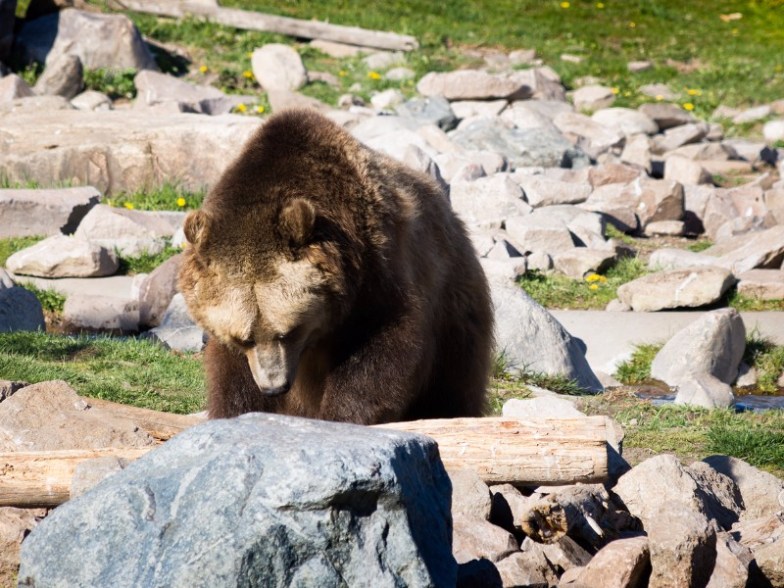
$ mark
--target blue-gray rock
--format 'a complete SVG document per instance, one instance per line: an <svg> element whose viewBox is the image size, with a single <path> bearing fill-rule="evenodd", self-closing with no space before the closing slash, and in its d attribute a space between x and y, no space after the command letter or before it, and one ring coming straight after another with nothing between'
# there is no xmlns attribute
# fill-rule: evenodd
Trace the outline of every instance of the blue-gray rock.
<svg viewBox="0 0 784 588"><path fill-rule="evenodd" d="M576 168L590 165L590 159L584 152L574 146L562 135L551 127L525 129L511 128L497 119L479 119L451 133L452 141L469 150L487 150L496 152L504 156L512 169L531 166Z"/></svg>
<svg viewBox="0 0 784 588"><path fill-rule="evenodd" d="M249 414L235 419L210 421L186 431L81 496L57 508L23 542L19 586L207 587L238 586L455 586L458 568L451 552L450 484L433 439L416 435L277 415Z"/></svg>
<svg viewBox="0 0 784 588"><path fill-rule="evenodd" d="M166 347L178 351L186 351L199 352L204 346L204 330L194 323L188 312L183 296L176 293L171 299L169 304L164 313L160 325L146 332L145 336L162 343Z"/></svg>
<svg viewBox="0 0 784 588"><path fill-rule="evenodd" d="M590 391L602 391L603 387L585 359L586 346L581 340L571 335L549 312L530 297L522 288L496 279L490 281L492 298L495 311L495 334L497 351L502 357L506 370L512 373L529 371L564 377L575 381L583 388Z"/></svg>
<svg viewBox="0 0 784 588"><path fill-rule="evenodd" d="M42 306L35 295L27 289L15 285L12 279L4 269L0 268L0 332L28 331L45 330L45 321Z"/></svg>
<svg viewBox="0 0 784 588"><path fill-rule="evenodd" d="M420 124L434 124L445 131L449 131L457 126L458 120L449 103L446 99L441 96L434 96L427 98L415 98L404 103L396 108L397 114L405 118L412 118Z"/></svg>

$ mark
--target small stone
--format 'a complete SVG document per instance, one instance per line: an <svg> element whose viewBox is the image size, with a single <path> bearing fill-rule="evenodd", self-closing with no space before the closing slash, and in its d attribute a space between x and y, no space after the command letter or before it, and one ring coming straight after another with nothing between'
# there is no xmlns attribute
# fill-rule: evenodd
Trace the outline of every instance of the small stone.
<svg viewBox="0 0 784 588"><path fill-rule="evenodd" d="M44 71L38 79L33 90L40 95L58 95L72 100L84 87L82 62L76 55L60 54L47 61Z"/></svg>
<svg viewBox="0 0 784 588"><path fill-rule="evenodd" d="M615 95L610 88L603 86L593 85L591 86L585 86L574 91L572 98L576 110L580 112L583 111L593 112L611 106L615 99Z"/></svg>
<svg viewBox="0 0 784 588"><path fill-rule="evenodd" d="M254 50L251 59L251 64L254 76L265 90L282 90L291 92L301 89L307 82L307 72L298 53L289 45L271 43Z"/></svg>
<svg viewBox="0 0 784 588"><path fill-rule="evenodd" d="M486 521L490 518L491 508L491 495L488 487L475 470L456 470L448 472L452 487L452 511L453 517L462 516L481 519Z"/></svg>
<svg viewBox="0 0 784 588"><path fill-rule="evenodd" d="M459 565L475 559L485 558L497 562L508 555L519 550L519 545L512 534L490 523L486 520L476 517L470 517L459 514L453 517L453 537L452 544L453 554Z"/></svg>
<svg viewBox="0 0 784 588"><path fill-rule="evenodd" d="M639 73L649 71L653 66L652 62L645 60L643 61L632 61L627 63L627 70L631 73Z"/></svg>
<svg viewBox="0 0 784 588"><path fill-rule="evenodd" d="M701 165L696 161L679 156L670 156L665 161L664 179L678 182L685 185L690 184L713 184L712 175Z"/></svg>
<svg viewBox="0 0 784 588"><path fill-rule="evenodd" d="M120 265L116 252L84 239L63 235L54 235L13 254L6 260L6 267L11 271L20 274L52 278L75 277L100 277L114 274Z"/></svg>

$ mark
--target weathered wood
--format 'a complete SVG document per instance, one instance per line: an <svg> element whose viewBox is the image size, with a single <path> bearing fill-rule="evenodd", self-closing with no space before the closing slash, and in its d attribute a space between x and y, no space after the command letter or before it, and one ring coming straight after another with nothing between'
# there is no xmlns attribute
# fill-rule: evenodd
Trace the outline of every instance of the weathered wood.
<svg viewBox="0 0 784 588"><path fill-rule="evenodd" d="M156 439L162 441L166 441L178 433L194 425L204 421L206 417L199 415L185 415L163 412L141 408L100 399L84 397L84 400L92 407L99 410L111 412L113 416L127 419Z"/></svg>
<svg viewBox="0 0 784 588"><path fill-rule="evenodd" d="M68 500L70 496L70 485L76 467L85 460L101 457L113 457L134 460L149 452L150 448L109 448L98 450L68 450L45 452L17 452L0 454L0 506L10 506L30 508L41 507L54 507Z"/></svg>
<svg viewBox="0 0 784 588"><path fill-rule="evenodd" d="M147 13L179 18L187 16L197 16L216 23L237 28L277 33L300 38L321 39L340 43L386 50L397 50L408 51L418 48L418 42L414 37L392 33L326 23L318 21L304 20L230 8L223 8L210 1L166 0L111 0L110 6Z"/></svg>
<svg viewBox="0 0 784 588"><path fill-rule="evenodd" d="M441 457L447 470L474 469L488 483L509 483L535 485L601 481L607 479L607 448L604 416L575 419L557 419L533 422L501 417L427 420L379 425L375 427L417 433L433 437L438 443ZM79 462L97 457L112 456L135 460L155 447L135 449L69 450L64 451L0 453L0 506L54 506L68 499L71 479ZM101 408L134 417L137 423L147 420L147 427L159 430L159 438L172 435L193 424L198 417L180 417L101 401Z"/></svg>
<svg viewBox="0 0 784 588"><path fill-rule="evenodd" d="M474 469L487 484L510 483L520 485L556 485L580 482L602 482L608 477L605 417L598 416L575 419L551 419L539 421L524 421L504 417L437 419L379 425L379 427L424 434L438 441L441 458L447 470Z"/></svg>

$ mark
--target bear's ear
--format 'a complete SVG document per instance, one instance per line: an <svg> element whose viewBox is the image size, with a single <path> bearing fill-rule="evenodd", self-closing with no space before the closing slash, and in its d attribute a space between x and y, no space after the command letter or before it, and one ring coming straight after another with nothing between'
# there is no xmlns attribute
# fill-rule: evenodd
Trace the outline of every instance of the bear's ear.
<svg viewBox="0 0 784 588"><path fill-rule="evenodd" d="M208 218L207 214L201 210L197 210L189 213L185 219L183 228L186 239L193 245L198 245L200 241L202 241L207 232Z"/></svg>
<svg viewBox="0 0 784 588"><path fill-rule="evenodd" d="M301 198L295 198L282 209L279 219L279 224L281 235L295 245L300 246L306 244L312 232L316 218L316 212L314 207L308 200Z"/></svg>

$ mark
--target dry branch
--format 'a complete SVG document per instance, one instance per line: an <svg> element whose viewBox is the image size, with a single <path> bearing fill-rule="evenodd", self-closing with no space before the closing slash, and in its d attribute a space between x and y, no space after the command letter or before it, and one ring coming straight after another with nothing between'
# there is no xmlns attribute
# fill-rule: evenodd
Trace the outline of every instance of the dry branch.
<svg viewBox="0 0 784 588"><path fill-rule="evenodd" d="M441 457L447 470L474 469L487 483L510 483L535 485L601 481L607 479L607 448L604 416L575 419L557 419L535 422L499 417L428 420L378 425L379 428L400 430L430 436L438 442ZM131 460L140 457L154 447L135 449L70 450L62 451L1 453L0 458L0 506L54 506L68 499L74 470L80 462L97 457L112 456ZM199 417L166 414L90 399L89 401L104 410L117 412L134 420L143 429L158 431L157 438L167 438L199 421Z"/></svg>
<svg viewBox="0 0 784 588"><path fill-rule="evenodd" d="M178 0L113 0L109 3L114 7L165 16L180 18L187 16L197 16L216 23L237 28L277 33L300 38L319 39L340 43L386 50L397 50L408 51L418 48L418 42L414 37L387 32L337 25L316 21L309 21L254 12L220 7L214 2Z"/></svg>

